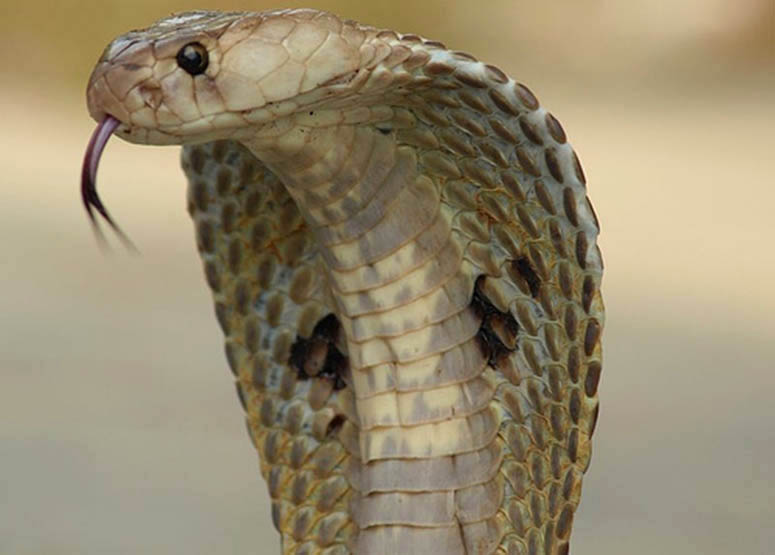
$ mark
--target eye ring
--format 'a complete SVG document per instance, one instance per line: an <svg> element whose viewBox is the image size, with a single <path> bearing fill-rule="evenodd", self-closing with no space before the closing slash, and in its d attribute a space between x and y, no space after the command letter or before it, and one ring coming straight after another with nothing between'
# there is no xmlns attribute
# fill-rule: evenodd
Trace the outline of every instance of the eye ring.
<svg viewBox="0 0 775 555"><path fill-rule="evenodd" d="M209 57L207 49L200 43L194 41L183 46L176 55L176 59L178 66L191 75L195 76L205 72L209 63Z"/></svg>

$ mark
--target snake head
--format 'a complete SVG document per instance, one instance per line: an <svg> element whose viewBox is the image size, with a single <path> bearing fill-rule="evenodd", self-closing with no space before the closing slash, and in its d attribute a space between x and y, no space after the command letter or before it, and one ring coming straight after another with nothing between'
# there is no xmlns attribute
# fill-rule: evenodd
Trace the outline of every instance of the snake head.
<svg viewBox="0 0 775 555"><path fill-rule="evenodd" d="M158 21L146 29L133 31L119 37L106 47L91 76L87 90L87 102L90 115L99 123L90 143L83 164L81 189L83 202L92 223L96 225L95 210L109 223L124 241L129 242L107 212L96 191L96 173L102 150L113 133L132 143L161 145L199 143L219 139L249 139L262 134L279 134L290 126L293 114L352 92L364 79L376 56L373 46L364 47L367 29L329 14L312 10L281 10L259 13L193 11L174 15Z"/></svg>
<svg viewBox="0 0 775 555"><path fill-rule="evenodd" d="M255 135L261 128L297 111L316 99L344 94L362 65L364 33L352 24L347 24L332 15L310 10L285 10L260 13L187 12L163 19L144 30L130 32L114 40L105 50L90 78L87 93L89 113L100 123L108 114L120 122L114 133L131 142L158 145L193 143L228 138L239 139ZM306 94L305 102L298 100Z"/></svg>

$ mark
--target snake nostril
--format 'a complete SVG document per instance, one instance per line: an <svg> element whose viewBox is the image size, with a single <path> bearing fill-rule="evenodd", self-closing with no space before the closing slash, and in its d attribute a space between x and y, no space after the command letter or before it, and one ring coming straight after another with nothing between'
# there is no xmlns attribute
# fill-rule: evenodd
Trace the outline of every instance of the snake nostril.
<svg viewBox="0 0 775 555"><path fill-rule="evenodd" d="M162 89L155 85L141 85L139 88L139 93L145 104L147 106L154 110L158 109L162 103L163 97Z"/></svg>

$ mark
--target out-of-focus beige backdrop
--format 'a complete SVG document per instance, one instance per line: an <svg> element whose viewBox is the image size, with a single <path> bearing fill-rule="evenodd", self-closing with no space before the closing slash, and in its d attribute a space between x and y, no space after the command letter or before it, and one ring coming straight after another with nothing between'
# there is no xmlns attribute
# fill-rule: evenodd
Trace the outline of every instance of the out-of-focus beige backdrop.
<svg viewBox="0 0 775 555"><path fill-rule="evenodd" d="M376 25L423 34L497 65L531 88L564 125L586 168L590 193L602 223L607 319L600 422L572 543L576 554L770 553L775 534L775 390L775 190L773 140L775 121L775 6L771 0L584 1L310 1L285 1L284 6L313 6ZM178 148L138 147L111 140L99 173L103 199L142 250L142 257L127 255L120 247L106 257L97 247L80 204L78 186L81 157L94 124L85 111L83 90L93 63L113 36L186 8L263 9L282 6L265 1L35 0L4 3L0 20L0 500L0 554L276 553L278 545L254 451L247 437L185 210L185 181L178 167Z"/></svg>

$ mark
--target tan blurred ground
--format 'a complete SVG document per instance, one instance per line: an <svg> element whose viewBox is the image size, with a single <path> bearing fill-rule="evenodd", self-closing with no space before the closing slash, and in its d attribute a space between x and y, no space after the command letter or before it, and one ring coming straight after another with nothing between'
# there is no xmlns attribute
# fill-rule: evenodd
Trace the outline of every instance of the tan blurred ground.
<svg viewBox="0 0 775 555"><path fill-rule="evenodd" d="M771 0L594 1L582 2L352 2L286 2L322 8L370 23L424 34L494 63L527 84L562 121L582 159L603 229L601 242L607 266L604 287L608 312L605 367L600 389L602 408L592 463L574 530L574 554L660 553L769 553L775 534L775 434L773 430L775 371L775 296L773 132L775 121L775 9ZM103 197L144 253L103 256L94 243L76 193L81 156L93 125L84 111L83 88L92 64L112 36L186 7L267 8L269 2L120 1L6 3L0 18L0 118L0 554L276 553L278 541L270 523L266 491L244 428L185 212L183 177L177 167L177 149L142 148L114 141L108 147L99 176Z"/></svg>

